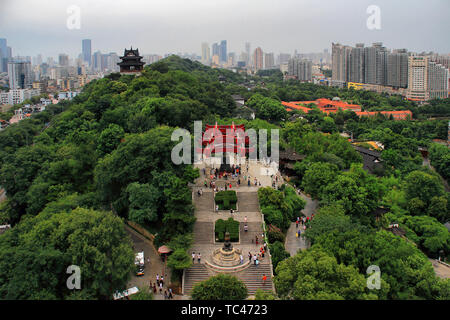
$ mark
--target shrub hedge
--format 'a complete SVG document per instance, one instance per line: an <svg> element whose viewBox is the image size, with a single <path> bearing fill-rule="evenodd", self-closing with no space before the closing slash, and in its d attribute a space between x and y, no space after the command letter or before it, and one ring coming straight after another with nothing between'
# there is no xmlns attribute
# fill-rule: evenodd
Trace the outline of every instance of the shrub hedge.
<svg viewBox="0 0 450 320"><path fill-rule="evenodd" d="M226 191L222 191L218 192L215 196L215 203L219 206L219 210L229 210L231 209L236 210L237 196L235 191L233 190L228 190Z"/></svg>
<svg viewBox="0 0 450 320"><path fill-rule="evenodd" d="M230 241L233 242L238 242L239 240L239 227L240 223L232 218L227 219L226 221L222 219L217 220L215 224L215 234L216 240L217 238L219 242L224 242L225 232L229 231L230 235Z"/></svg>

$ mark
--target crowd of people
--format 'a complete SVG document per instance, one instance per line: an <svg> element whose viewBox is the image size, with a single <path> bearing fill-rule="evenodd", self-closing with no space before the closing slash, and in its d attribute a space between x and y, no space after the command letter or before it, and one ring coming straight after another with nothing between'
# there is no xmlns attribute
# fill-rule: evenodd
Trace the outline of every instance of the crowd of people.
<svg viewBox="0 0 450 320"><path fill-rule="evenodd" d="M155 295L159 290L159 294L164 294L164 299L173 299L173 292L172 288L164 288L164 277L161 273L161 277L158 273L156 276L156 281L157 282L153 283L150 281L149 287L150 285L150 289Z"/></svg>

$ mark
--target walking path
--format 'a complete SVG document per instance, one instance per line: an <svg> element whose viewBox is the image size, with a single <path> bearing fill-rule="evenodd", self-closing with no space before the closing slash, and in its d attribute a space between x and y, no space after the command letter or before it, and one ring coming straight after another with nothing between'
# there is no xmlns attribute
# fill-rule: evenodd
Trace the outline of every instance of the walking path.
<svg viewBox="0 0 450 320"><path fill-rule="evenodd" d="M290 253L291 256L293 256L299 251L297 250L302 250L307 249L310 245L309 243L303 236L297 239L296 235L297 229L295 221L290 226L287 233L286 237L285 244L286 251ZM306 202L305 208L302 211L303 215L310 217L317 210L318 206L318 201L312 199L308 196L300 192L299 194ZM298 225L302 233L303 233L302 225Z"/></svg>

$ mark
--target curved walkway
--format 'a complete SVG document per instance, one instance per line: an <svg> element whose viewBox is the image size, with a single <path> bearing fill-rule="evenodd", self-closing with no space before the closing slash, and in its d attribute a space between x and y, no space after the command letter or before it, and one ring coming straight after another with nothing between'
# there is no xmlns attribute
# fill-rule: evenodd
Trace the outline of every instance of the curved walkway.
<svg viewBox="0 0 450 320"><path fill-rule="evenodd" d="M285 245L286 251L290 253L291 256L293 256L299 251L297 250L302 250L307 249L310 245L307 240L303 237L297 238L296 235L297 230L295 221L290 226L287 233L286 238ZM306 202L305 208L302 211L303 215L310 217L317 210L318 206L318 201L312 199L308 196L300 192L299 194ZM299 225L299 229L303 226ZM302 232L303 234L303 230L301 228Z"/></svg>

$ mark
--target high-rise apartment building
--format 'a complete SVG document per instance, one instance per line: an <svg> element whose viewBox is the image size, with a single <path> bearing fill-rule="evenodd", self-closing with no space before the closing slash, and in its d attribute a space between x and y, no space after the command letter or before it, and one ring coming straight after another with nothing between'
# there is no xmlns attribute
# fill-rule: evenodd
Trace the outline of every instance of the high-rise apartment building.
<svg viewBox="0 0 450 320"><path fill-rule="evenodd" d="M393 52L387 55L387 72L386 85L397 88L407 88L408 84L408 53L406 49L400 49Z"/></svg>
<svg viewBox="0 0 450 320"><path fill-rule="evenodd" d="M272 69L275 65L274 57L274 53L266 53L264 56L264 68L267 69Z"/></svg>
<svg viewBox="0 0 450 320"><path fill-rule="evenodd" d="M435 62L430 61L428 65L428 81L429 99L433 99L442 98L444 99L448 97L449 71L445 66Z"/></svg>
<svg viewBox="0 0 450 320"><path fill-rule="evenodd" d="M251 46L250 42L246 42L245 45L246 60L243 61L245 61L247 66L250 66L251 64Z"/></svg>
<svg viewBox="0 0 450 320"><path fill-rule="evenodd" d="M348 62L351 50L351 47L346 46L338 43L337 44L333 43L332 46L332 80L337 81L346 82L348 81L347 77L348 71Z"/></svg>
<svg viewBox="0 0 450 320"><path fill-rule="evenodd" d="M92 59L92 55L91 50L92 50L91 45L91 39L83 39L82 42L82 55L83 61L89 65L90 67Z"/></svg>
<svg viewBox="0 0 450 320"><path fill-rule="evenodd" d="M12 89L26 89L32 87L32 81L31 62L20 59L10 59L8 62L8 66L9 88Z"/></svg>
<svg viewBox="0 0 450 320"><path fill-rule="evenodd" d="M347 55L346 59L349 61L347 63L348 67L347 80L350 82L363 83L364 81L365 62L364 59L364 44L356 44L356 47L352 48L349 50L347 49L345 54Z"/></svg>
<svg viewBox="0 0 450 320"><path fill-rule="evenodd" d="M7 40L4 38L0 38L0 72L7 72L7 66L8 58L10 58L9 54L8 53Z"/></svg>
<svg viewBox="0 0 450 320"><path fill-rule="evenodd" d="M312 81L312 61L307 59L303 59L293 58L289 60L288 65L288 73L289 75L294 76L300 81Z"/></svg>
<svg viewBox="0 0 450 320"><path fill-rule="evenodd" d="M253 57L254 63L254 70L257 71L263 69L263 52L261 48L259 47L255 49Z"/></svg>

